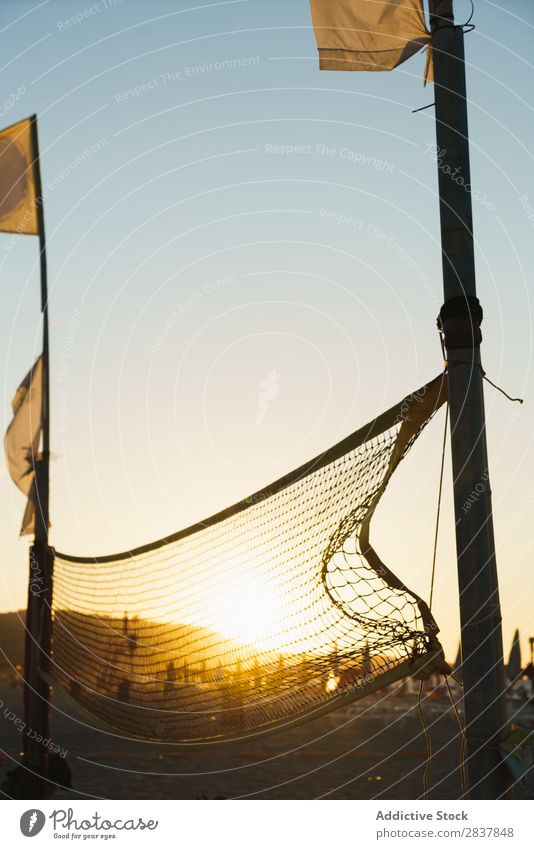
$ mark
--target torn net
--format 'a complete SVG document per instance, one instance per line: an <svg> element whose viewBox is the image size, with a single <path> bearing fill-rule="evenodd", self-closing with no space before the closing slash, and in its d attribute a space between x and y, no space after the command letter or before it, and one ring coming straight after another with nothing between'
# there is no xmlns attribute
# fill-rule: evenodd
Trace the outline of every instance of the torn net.
<svg viewBox="0 0 534 849"><path fill-rule="evenodd" d="M150 545L106 557L76 557L55 552L53 607L52 678L81 706L107 727L127 736L174 744L195 745L252 736L314 717L411 674L443 668L443 654L436 636L437 627L426 604L383 564L369 542L369 523L394 469L446 397L446 380L440 376L323 454L278 481L207 520Z"/></svg>

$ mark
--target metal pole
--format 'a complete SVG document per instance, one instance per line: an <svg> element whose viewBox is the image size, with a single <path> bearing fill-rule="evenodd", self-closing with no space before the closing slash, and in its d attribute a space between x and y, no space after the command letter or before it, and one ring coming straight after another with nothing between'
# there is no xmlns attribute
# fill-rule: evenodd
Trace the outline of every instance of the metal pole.
<svg viewBox="0 0 534 849"><path fill-rule="evenodd" d="M35 465L36 485L35 528L34 544L30 547L30 567L26 634L25 671L25 697L26 725L24 741L24 764L29 771L27 782L35 791L35 798L45 798L47 794L46 783L48 776L48 747L34 739L48 740L50 736L50 688L41 675L41 671L48 671L51 643L51 614L53 559L51 551L48 546L49 507L50 415L49 390L49 342L46 244L37 129L37 116L31 118L32 145L34 154L33 175L39 236L41 296L41 310L43 319L42 386L42 455Z"/></svg>
<svg viewBox="0 0 534 849"><path fill-rule="evenodd" d="M474 799L496 799L507 794L509 779L498 749L499 741L507 727L501 620L494 540L480 349L482 311L476 296L463 29L454 25L452 0L430 0L435 97L438 180L439 184L444 300L439 320L447 352L452 461L459 587L469 796Z"/></svg>

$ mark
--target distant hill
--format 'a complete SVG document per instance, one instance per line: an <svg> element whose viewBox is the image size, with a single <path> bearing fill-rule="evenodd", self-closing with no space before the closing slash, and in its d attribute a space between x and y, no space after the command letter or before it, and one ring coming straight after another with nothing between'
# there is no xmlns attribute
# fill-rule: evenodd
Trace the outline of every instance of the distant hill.
<svg viewBox="0 0 534 849"><path fill-rule="evenodd" d="M25 631L24 627L25 617L25 611L12 612L0 614L0 667L8 666L10 664L22 664L24 655L24 641Z"/></svg>

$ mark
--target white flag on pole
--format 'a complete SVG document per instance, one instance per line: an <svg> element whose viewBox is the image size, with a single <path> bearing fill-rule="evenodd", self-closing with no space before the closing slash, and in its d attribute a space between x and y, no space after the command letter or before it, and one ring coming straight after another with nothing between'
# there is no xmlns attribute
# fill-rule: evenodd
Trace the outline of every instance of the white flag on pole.
<svg viewBox="0 0 534 849"><path fill-rule="evenodd" d="M13 417L5 436L5 448L8 467L11 478L17 486L28 498L21 529L21 535L33 533L35 526L35 465L38 455L42 421L42 357L40 356L35 363L18 388L12 403Z"/></svg>

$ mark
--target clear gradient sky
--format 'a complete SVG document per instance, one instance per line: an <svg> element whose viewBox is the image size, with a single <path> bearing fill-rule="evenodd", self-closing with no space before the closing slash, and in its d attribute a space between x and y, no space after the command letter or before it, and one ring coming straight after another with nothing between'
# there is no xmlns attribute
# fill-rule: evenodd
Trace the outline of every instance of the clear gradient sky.
<svg viewBox="0 0 534 849"><path fill-rule="evenodd" d="M88 2L4 0L0 13L1 76L0 127L38 112L49 254L52 392L51 542L60 550L80 554L107 553L145 543L212 513L302 463L434 376L443 367L435 321L441 302L441 271L433 109L411 114L432 101L432 87L422 88L423 55L388 74L319 73L307 0L239 0L217 3L126 0ZM487 387L487 411L506 653L515 627L520 627L525 655L532 635L534 482L531 289L534 264L534 186L532 181L534 9L530 0L475 1L474 30L466 39L478 286L485 313L483 358L488 375L512 394L526 398L522 408ZM377 515L373 540L384 560L412 587L428 599L443 417L434 420L399 471ZM3 427L10 421L10 400L40 347L36 238L0 235L0 348ZM24 503L2 464L0 471L0 611L25 607L28 539L17 538ZM447 465L434 609L448 656L455 656L459 629L450 472ZM276 387L266 413L259 416L260 386L270 373ZM457 20L469 17L469 3L456 1Z"/></svg>

